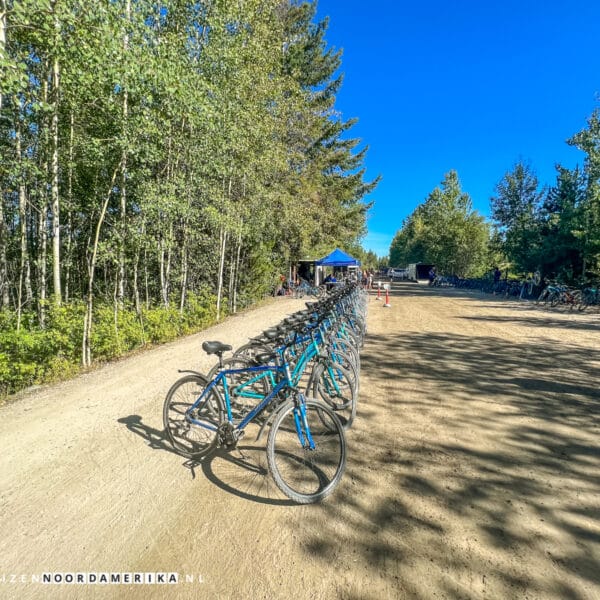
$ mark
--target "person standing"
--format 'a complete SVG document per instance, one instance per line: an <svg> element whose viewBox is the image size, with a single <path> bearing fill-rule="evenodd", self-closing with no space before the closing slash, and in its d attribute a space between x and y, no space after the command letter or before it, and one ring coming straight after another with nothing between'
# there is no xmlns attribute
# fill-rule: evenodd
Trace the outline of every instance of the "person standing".
<svg viewBox="0 0 600 600"><path fill-rule="evenodd" d="M433 286L434 281L436 276L436 272L435 267L431 267L428 274L429 282L429 286Z"/></svg>
<svg viewBox="0 0 600 600"><path fill-rule="evenodd" d="M502 273L497 265L494 269L493 274L493 282L494 280L493 289L493 294L495 294L498 289Z"/></svg>
<svg viewBox="0 0 600 600"><path fill-rule="evenodd" d="M335 285L337 283L337 279L336 278L333 274L329 274L325 279L324 282L328 291L332 289Z"/></svg>

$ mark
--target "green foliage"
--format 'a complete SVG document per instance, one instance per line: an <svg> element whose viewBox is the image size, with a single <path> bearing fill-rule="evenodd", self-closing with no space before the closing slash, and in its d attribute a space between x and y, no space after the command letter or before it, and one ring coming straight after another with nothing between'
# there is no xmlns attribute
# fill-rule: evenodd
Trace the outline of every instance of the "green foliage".
<svg viewBox="0 0 600 600"><path fill-rule="evenodd" d="M14 316L5 311L0 314L0 395L7 394L32 385L68 378L79 372L81 360L81 338L85 308L81 301L50 308L48 321L45 329L38 327L34 314L24 314L20 328L17 332ZM214 324L216 317L214 296L207 291L197 294L190 294L184 311L160 306L145 309L138 315L131 306L118 310L112 305L98 305L95 311L92 344L94 355L98 361L115 359L149 343L158 344L173 340L180 336L196 332Z"/></svg>
<svg viewBox="0 0 600 600"><path fill-rule="evenodd" d="M483 217L473 209L469 195L462 192L457 173L451 170L445 177L440 188L436 188L428 197L406 220L392 242L390 249L390 265L398 267L417 262L433 263L437 266L438 272L463 276L477 275L486 268L489 228Z"/></svg>
<svg viewBox="0 0 600 600"><path fill-rule="evenodd" d="M94 315L94 328L92 332L91 344L94 352L94 356L99 360L109 360L120 356L125 352L143 344L143 334L139 321L137 321L135 313L130 310L115 311L114 306L101 305L96 307Z"/></svg>
<svg viewBox="0 0 600 600"><path fill-rule="evenodd" d="M524 272L535 271L539 266L540 248L541 244L539 226L539 214L543 194L539 189L539 185L537 177L529 165L519 161L512 170L506 173L496 187L496 196L491 199L491 213L499 234L505 254L516 272Z"/></svg>
<svg viewBox="0 0 600 600"><path fill-rule="evenodd" d="M10 393L27 386L61 378L77 371L80 354L82 320L81 322L82 308L78 303L72 306L64 306L59 309L52 308L49 316L50 326L43 330L37 324L37 316L33 313L25 313L22 317L18 331L15 317L7 312L0 313L0 346L3 350L0 354L0 394Z"/></svg>
<svg viewBox="0 0 600 600"><path fill-rule="evenodd" d="M343 249L349 254L360 260L362 269L373 270L378 269L379 259L375 253L372 250L366 251L358 245L347 247Z"/></svg>
<svg viewBox="0 0 600 600"><path fill-rule="evenodd" d="M146 330L149 342L156 343L163 341L170 341L176 338L181 330L181 321L179 313L175 308L162 307L158 307L144 312Z"/></svg>
<svg viewBox="0 0 600 600"><path fill-rule="evenodd" d="M182 333L193 333L201 330L215 323L216 319L215 298L208 290L204 289L196 293L190 293L187 298L187 307L183 314L184 319Z"/></svg>
<svg viewBox="0 0 600 600"><path fill-rule="evenodd" d="M588 128L570 138L569 143L586 152L586 159L583 171L578 168L570 170L557 165L557 176L555 185L544 191L539 190L537 178L529 166L519 163L505 175L496 188L497 194L492 200L492 214L496 227L495 248L501 251L505 261L516 275L539 270L544 276L555 277L567 282L574 283L600 278L600 119L595 112L588 122Z"/></svg>
<svg viewBox="0 0 600 600"><path fill-rule="evenodd" d="M585 178L578 168L572 171L558 166L556 184L549 189L540 209L537 224L539 243L539 250L536 262L541 273L557 276L564 281L574 281L580 277L583 264L585 227L583 211L585 199Z"/></svg>
<svg viewBox="0 0 600 600"><path fill-rule="evenodd" d="M30 356L29 350L31 345L29 342L35 339L34 336L13 335L3 332L0 336L0 342L4 348L0 355L0 380L2 383L0 389L0 393L5 394L13 392L23 387L31 385L36 381L39 368L34 357Z"/></svg>
<svg viewBox="0 0 600 600"><path fill-rule="evenodd" d="M595 110L588 120L587 127L572 137L568 143L585 152L583 195L577 205L577 209L573 215L573 222L572 233L577 238L579 247L581 251L581 272L584 280L595 279L600 279L600 110Z"/></svg>
<svg viewBox="0 0 600 600"><path fill-rule="evenodd" d="M2 384L8 390L53 376L80 360L108 360L147 343L157 343L194 330L229 311L248 306L271 292L274 278L295 259L327 253L333 246L355 245L364 233L368 204L363 200L378 182L364 182L365 147L350 135L354 120L344 120L334 107L340 83L341 51L326 48L327 21L316 22L316 2L259 1L194 3L166 0L159 5L148 0L100 2L91 12L83 0L8 2L6 47L0 50L3 76L0 115L1 192L0 257L6 256L8 282L0 281L2 310L14 310L10 327L0 329L8 344L1 365L17 362Z"/></svg>

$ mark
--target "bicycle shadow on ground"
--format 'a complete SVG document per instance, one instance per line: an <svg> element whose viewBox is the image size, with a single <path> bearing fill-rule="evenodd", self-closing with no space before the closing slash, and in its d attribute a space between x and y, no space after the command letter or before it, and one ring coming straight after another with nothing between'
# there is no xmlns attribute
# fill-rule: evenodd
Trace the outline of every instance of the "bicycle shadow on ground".
<svg viewBox="0 0 600 600"><path fill-rule="evenodd" d="M117 419L117 422L125 425L128 430L145 440L147 446L153 449L166 451L174 454L178 454L171 444L165 431L159 430L144 423L140 415L135 414Z"/></svg>
<svg viewBox="0 0 600 600"><path fill-rule="evenodd" d="M397 597L478 598L495 593L497 597L534 597L551 599L600 597L600 447L598 443L600 428L600 351L596 348L543 340L518 342L446 332L405 332L400 335L368 336L362 358L362 389L369 390L359 401L357 422L349 434L350 457L347 473L332 502L322 504L328 519L305 515L303 522L307 532L304 550L316 559L331 559L340 575L346 568L362 574L382 590L393 590ZM344 596L350 598L377 598L362 591ZM427 573L427 587L423 586L423 574Z"/></svg>
<svg viewBox="0 0 600 600"><path fill-rule="evenodd" d="M145 424L138 414L117 419L133 433L142 438L151 449L166 451L184 459L182 466L189 470L192 478L196 478L196 472L199 468L204 476L215 485L231 494L257 503L284 506L290 506L295 504L281 493L274 483L268 471L265 444L246 442L229 451L224 449L217 449L210 455L197 460L183 456L172 445L166 432Z"/></svg>
<svg viewBox="0 0 600 600"><path fill-rule="evenodd" d="M233 495L256 503L279 506L292 506L297 505L281 493L273 481L267 466L266 449L264 445L257 443L240 444L233 450L218 449L215 453L205 458L200 464L204 476L216 486Z"/></svg>

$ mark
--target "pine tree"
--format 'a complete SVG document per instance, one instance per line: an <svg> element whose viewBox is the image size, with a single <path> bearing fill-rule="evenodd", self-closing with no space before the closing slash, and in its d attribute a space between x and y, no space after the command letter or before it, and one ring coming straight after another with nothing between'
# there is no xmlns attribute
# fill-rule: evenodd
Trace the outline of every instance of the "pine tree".
<svg viewBox="0 0 600 600"><path fill-rule="evenodd" d="M390 249L390 265L395 266L403 266L415 262L434 263L440 273L462 276L478 274L484 270L489 236L489 228L482 215L473 210L470 196L462 191L458 175L454 170L445 175L440 187L435 188L428 197L405 221L392 242Z"/></svg>
<svg viewBox="0 0 600 600"><path fill-rule="evenodd" d="M496 187L496 196L491 198L491 214L500 235L507 258L513 266L514 270L524 272L534 271L540 266L537 264L540 246L539 213L543 192L539 188L539 182L531 167L523 162L518 162L512 170L506 173Z"/></svg>

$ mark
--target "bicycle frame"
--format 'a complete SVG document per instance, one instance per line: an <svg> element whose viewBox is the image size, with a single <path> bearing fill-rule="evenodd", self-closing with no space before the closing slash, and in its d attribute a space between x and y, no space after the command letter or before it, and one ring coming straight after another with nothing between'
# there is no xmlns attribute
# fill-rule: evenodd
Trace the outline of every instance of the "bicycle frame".
<svg viewBox="0 0 600 600"><path fill-rule="evenodd" d="M248 424L263 411L283 389L294 389L289 369L289 363L285 362L281 365L262 365L249 367L242 369L227 369L220 371L217 375L207 386L199 397L186 412L186 417L191 423L212 431L217 431L218 427L211 423L193 418L190 413L202 404L213 390L220 395L218 387L221 382L224 393L225 406L227 414L227 421L233 425L233 420L227 375L239 373L264 373L254 378L238 387L244 387L254 383L264 377L268 377L271 381L275 381L273 373L274 369L284 376L271 390L233 429L237 433L243 431ZM315 444L311 435L307 420L304 402L302 400L294 412L294 417L298 438L302 447L314 450ZM245 397L258 399L263 396L249 391Z"/></svg>

